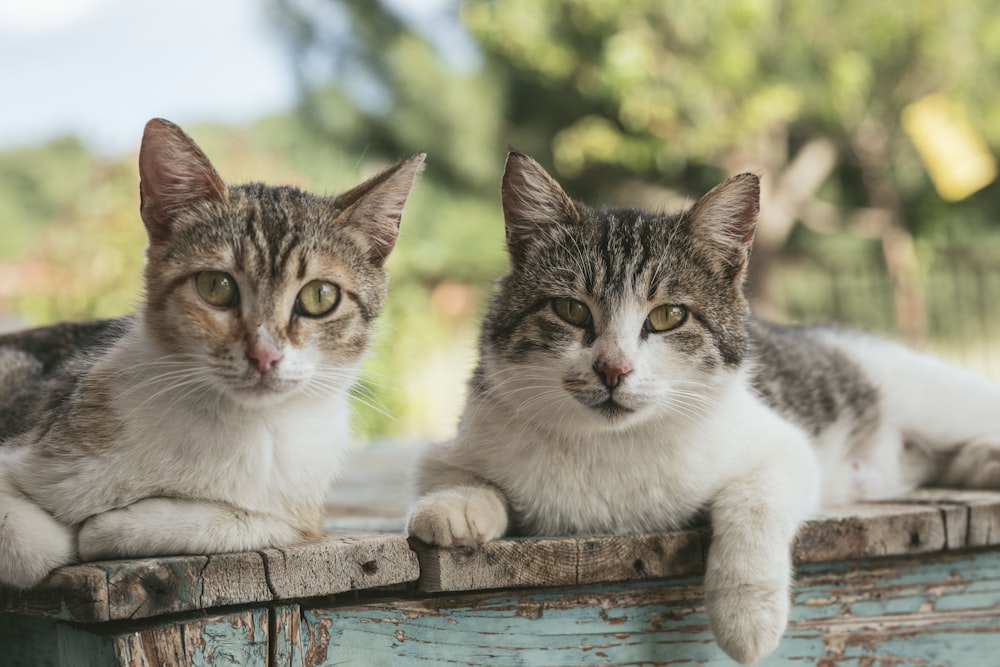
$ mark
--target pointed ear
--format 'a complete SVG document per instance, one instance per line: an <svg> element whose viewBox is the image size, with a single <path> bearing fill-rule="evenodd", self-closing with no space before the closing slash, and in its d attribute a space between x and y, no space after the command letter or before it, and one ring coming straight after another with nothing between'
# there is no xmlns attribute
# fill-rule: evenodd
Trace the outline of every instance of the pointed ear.
<svg viewBox="0 0 1000 667"><path fill-rule="evenodd" d="M354 227L362 232L369 245L369 258L375 264L382 265L396 243L402 212L417 174L422 170L426 154L420 153L396 163L370 179L335 198L334 205L337 210L342 212L338 218L342 223Z"/></svg>
<svg viewBox="0 0 1000 667"><path fill-rule="evenodd" d="M180 213L203 201L227 201L227 188L203 152L180 127L166 120L155 118L146 123L139 154L141 214L151 243L162 244L170 238Z"/></svg>
<svg viewBox="0 0 1000 667"><path fill-rule="evenodd" d="M578 222L581 216L573 201L539 163L526 155L513 151L508 154L502 182L502 205L505 221L508 250L515 259L521 257L523 248L547 226Z"/></svg>
<svg viewBox="0 0 1000 667"><path fill-rule="evenodd" d="M729 178L715 187L702 197L685 215L693 235L708 252L716 270L734 279L740 277L748 261L758 218L760 198L759 178L750 172Z"/></svg>

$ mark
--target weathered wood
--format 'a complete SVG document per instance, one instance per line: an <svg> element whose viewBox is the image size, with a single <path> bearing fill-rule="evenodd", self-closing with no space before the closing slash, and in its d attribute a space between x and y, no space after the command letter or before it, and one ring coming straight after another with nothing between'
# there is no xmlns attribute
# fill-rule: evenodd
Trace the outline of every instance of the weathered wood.
<svg viewBox="0 0 1000 667"><path fill-rule="evenodd" d="M334 532L317 541L258 552L98 562L60 568L32 591L0 590L0 612L50 617L87 623L142 618L229 605L269 602L301 597L317 597L355 590L412 582L420 576L417 558L401 535L369 533L340 533Z"/></svg>
<svg viewBox="0 0 1000 667"><path fill-rule="evenodd" d="M641 582L505 593L475 593L330 608L314 607L303 610L304 665L362 664L569 665L603 664L632 665L694 664L728 666L733 665L712 640L702 602L703 590L699 580L690 579L670 582ZM762 663L768 665L996 665L997 637L1000 627L1000 555L991 552L970 555L926 556L804 566L795 591L790 626L775 654Z"/></svg>
<svg viewBox="0 0 1000 667"><path fill-rule="evenodd" d="M376 533L333 532L318 542L262 551L269 587L275 600L322 596L348 591L416 581L419 576L419 562L402 536Z"/></svg>
<svg viewBox="0 0 1000 667"><path fill-rule="evenodd" d="M303 667L303 652L301 618L301 608L297 605L284 605L271 609L270 628L269 667Z"/></svg>
<svg viewBox="0 0 1000 667"><path fill-rule="evenodd" d="M111 640L117 659L117 667L193 667L197 666L226 667L269 667L268 613L264 610L237 612L165 624L112 636ZM69 666L75 663L65 662Z"/></svg>
<svg viewBox="0 0 1000 667"><path fill-rule="evenodd" d="M90 622L109 620L107 575L104 570L89 564L58 568L36 587L28 591L0 587L0 612Z"/></svg>
<svg viewBox="0 0 1000 667"><path fill-rule="evenodd" d="M556 586L598 582L668 577L699 572L704 570L702 550L703 534L699 531L679 531L670 533L583 538L519 539L498 540L474 549L443 549L431 548L415 540L410 541L419 557L421 574L418 584L420 590L429 592L450 591L466 591L537 586Z"/></svg>
<svg viewBox="0 0 1000 667"><path fill-rule="evenodd" d="M474 549L435 549L410 540L420 559L421 575L418 586L423 591L450 591L569 585L655 578L703 572L708 532L703 529L668 533L580 538L508 539L495 541ZM800 532L794 550L795 562L802 563L937 552L967 546L966 541L949 543L944 511L953 511L955 506L915 503L880 503L853 506L807 522ZM995 506L978 497L983 512L992 512ZM1000 494L991 494L991 498L1000 500ZM970 511L980 507L972 504ZM1000 527L994 534L1000 537Z"/></svg>
<svg viewBox="0 0 1000 667"><path fill-rule="evenodd" d="M944 550L947 544L944 520L940 509L933 506L880 503L854 506L826 514L823 518L808 521L800 531L795 544L794 559L796 563L810 563L848 559L935 552Z"/></svg>

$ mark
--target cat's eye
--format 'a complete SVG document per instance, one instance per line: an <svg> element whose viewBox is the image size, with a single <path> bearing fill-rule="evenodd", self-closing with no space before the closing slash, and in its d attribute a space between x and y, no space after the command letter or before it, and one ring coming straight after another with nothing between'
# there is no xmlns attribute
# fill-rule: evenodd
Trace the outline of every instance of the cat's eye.
<svg viewBox="0 0 1000 667"><path fill-rule="evenodd" d="M565 298L558 298L553 300L552 305L554 311L560 318L569 323L576 326L587 326L591 321L591 314L589 308L584 304L577 300Z"/></svg>
<svg viewBox="0 0 1000 667"><path fill-rule="evenodd" d="M677 327L684 323L687 318L688 311L684 306L676 305L664 305L656 308L650 313L647 319L647 325L648 329L654 332L661 332L668 331Z"/></svg>
<svg viewBox="0 0 1000 667"><path fill-rule="evenodd" d="M315 279L303 287L300 291L296 300L296 312L301 315L312 317L318 317L328 314L337 306L340 300L340 290L335 284Z"/></svg>
<svg viewBox="0 0 1000 667"><path fill-rule="evenodd" d="M201 298L211 305L224 308L234 307L239 302L239 293L235 279L227 273L219 271L202 271L195 275L195 282L196 288Z"/></svg>

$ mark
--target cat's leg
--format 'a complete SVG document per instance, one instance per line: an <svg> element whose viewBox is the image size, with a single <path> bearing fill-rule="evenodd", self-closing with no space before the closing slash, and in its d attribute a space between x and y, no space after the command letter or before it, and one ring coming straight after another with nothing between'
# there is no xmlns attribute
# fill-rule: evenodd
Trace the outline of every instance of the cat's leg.
<svg viewBox="0 0 1000 667"><path fill-rule="evenodd" d="M819 474L817 464L805 435L792 427L780 425L752 437L756 440L739 445L753 447L766 443L767 457L728 482L711 502L712 540L708 554L705 581L706 607L712 629L718 643L729 656L744 664L755 662L775 649L787 625L792 572L791 547L799 525L818 504Z"/></svg>
<svg viewBox="0 0 1000 667"><path fill-rule="evenodd" d="M976 488L1000 488L1000 385L938 359L894 344L876 341L858 350L867 369L880 388L886 421L899 429L899 438L904 444L900 458L904 477L915 478L915 483L929 483ZM928 466L928 457L937 463Z"/></svg>
<svg viewBox="0 0 1000 667"><path fill-rule="evenodd" d="M20 588L29 588L41 581L52 569L76 561L76 554L74 546L75 530L59 522L51 515L28 498L10 483L0 461L0 583Z"/></svg>
<svg viewBox="0 0 1000 667"><path fill-rule="evenodd" d="M451 547L458 547L479 545L503 536L508 528L507 499L499 488L446 461L448 449L441 447L427 452L418 470L418 488L421 494L409 513L407 524L408 534L432 545Z"/></svg>
<svg viewBox="0 0 1000 667"><path fill-rule="evenodd" d="M104 512L88 518L80 527L78 546L81 559L87 561L101 559L243 551L284 545L304 540L307 534L281 518L210 501L172 498L146 498L125 507Z"/></svg>

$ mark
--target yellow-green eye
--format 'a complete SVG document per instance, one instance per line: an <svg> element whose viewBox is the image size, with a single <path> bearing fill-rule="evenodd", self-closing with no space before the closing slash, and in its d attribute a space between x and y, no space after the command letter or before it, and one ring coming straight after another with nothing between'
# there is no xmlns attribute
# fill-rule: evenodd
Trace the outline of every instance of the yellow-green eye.
<svg viewBox="0 0 1000 667"><path fill-rule="evenodd" d="M585 326L591 322L591 314L588 307L579 301L573 299L563 298L558 298L553 300L552 304L554 312L562 319L571 324L577 326Z"/></svg>
<svg viewBox="0 0 1000 667"><path fill-rule="evenodd" d="M340 290L335 284L319 280L313 280L300 290L296 302L296 311L301 315L316 317L322 316L330 312L338 305L340 298Z"/></svg>
<svg viewBox="0 0 1000 667"><path fill-rule="evenodd" d="M683 324L687 317L688 311L684 306L676 305L665 305L655 308L649 315L647 319L647 325L649 329L654 332L662 332L671 330Z"/></svg>
<svg viewBox="0 0 1000 667"><path fill-rule="evenodd" d="M239 301L239 293L236 282L230 274L219 271L204 271L196 274L195 279L196 288L201 298L211 305L226 308L234 307Z"/></svg>

